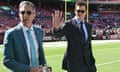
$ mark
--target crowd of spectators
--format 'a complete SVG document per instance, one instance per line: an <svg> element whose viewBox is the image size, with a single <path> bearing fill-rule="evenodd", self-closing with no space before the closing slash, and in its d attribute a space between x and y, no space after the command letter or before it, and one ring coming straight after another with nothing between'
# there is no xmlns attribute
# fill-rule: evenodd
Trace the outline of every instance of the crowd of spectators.
<svg viewBox="0 0 120 72"><path fill-rule="evenodd" d="M89 21L92 25L93 29L92 27L93 31L93 39L107 39L105 40L114 39L120 39L119 33L120 33L119 29L120 27L120 15L119 11L101 11L103 12L99 12L95 13L95 12L90 13L90 15L89 19L90 17Z"/></svg>
<svg viewBox="0 0 120 72"><path fill-rule="evenodd" d="M112 12L114 11L109 12L111 11L95 12L94 11L90 13L89 18L89 22L92 24L93 28L92 27L93 33L93 39L108 39L106 40L113 39L120 39L120 28L119 30L120 24L120 13L117 11ZM14 26L19 22L18 11L15 5L14 7L12 6L7 6L11 9L10 10L6 10L0 7L0 33L3 34L5 30L6 30ZM45 30L46 35L50 35L52 33L49 33L49 31L52 27L52 16L51 16L53 9L48 7L49 8L39 8L38 6L37 11L37 15L34 21L34 23L42 28L43 28L44 32ZM67 19L69 19L75 16L74 15L74 14L70 12L69 13L68 15L67 13Z"/></svg>

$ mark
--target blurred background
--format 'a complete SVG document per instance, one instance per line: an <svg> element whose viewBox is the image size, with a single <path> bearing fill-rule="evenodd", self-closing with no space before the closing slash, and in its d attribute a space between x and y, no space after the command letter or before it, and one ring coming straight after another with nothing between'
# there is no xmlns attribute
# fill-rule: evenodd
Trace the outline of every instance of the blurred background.
<svg viewBox="0 0 120 72"><path fill-rule="evenodd" d="M120 39L120 0L82 0L85 1L88 3L88 21L91 25L92 23L92 39L95 40L115 40ZM74 17L74 5L76 1L77 0L28 0L31 1L36 5L37 15L34 21L34 24L41 27L45 32L44 42L45 41L52 41L61 40L65 40L65 37L59 39L55 39L52 35L50 29L51 31L52 25L52 18L51 14L55 11L53 10L59 9L63 11L64 11L65 18L66 20L70 19ZM12 28L13 27L17 24L18 24L19 20L18 13L18 5L21 0L0 0L0 42L2 45L4 34L4 32L8 29Z"/></svg>

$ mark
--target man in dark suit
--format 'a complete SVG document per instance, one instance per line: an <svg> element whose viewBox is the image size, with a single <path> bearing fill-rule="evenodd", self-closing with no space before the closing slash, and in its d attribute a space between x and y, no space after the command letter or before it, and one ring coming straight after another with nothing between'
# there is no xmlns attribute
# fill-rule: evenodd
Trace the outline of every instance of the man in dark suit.
<svg viewBox="0 0 120 72"><path fill-rule="evenodd" d="M53 26L54 32L53 30L54 35L56 38L59 37L65 36L67 40L67 44L68 44L66 52L64 56L62 67L64 69L68 71L69 72L96 72L95 60L92 53L91 44L91 25L86 22L85 19L87 8L87 7L86 3L78 1L77 3L76 1L75 8L75 17L73 19L69 20L64 23L63 24L62 11L57 10L52 16L53 16Z"/></svg>
<svg viewBox="0 0 120 72"><path fill-rule="evenodd" d="M40 71L40 67L38 66L46 64L46 61L44 56L43 45L42 46L43 38L43 32L40 28L33 25L32 26L32 21L33 21L36 15L35 12L35 5L29 1L22 1L19 5L19 16L21 21L18 25L7 31L6 31L4 39L4 59L3 61L5 66L11 70L11 72L38 72Z"/></svg>

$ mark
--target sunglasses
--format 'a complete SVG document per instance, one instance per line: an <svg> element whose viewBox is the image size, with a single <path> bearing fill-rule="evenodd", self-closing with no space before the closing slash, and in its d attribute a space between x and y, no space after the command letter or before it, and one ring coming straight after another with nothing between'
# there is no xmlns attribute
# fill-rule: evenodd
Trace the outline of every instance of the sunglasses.
<svg viewBox="0 0 120 72"><path fill-rule="evenodd" d="M84 13L86 11L84 10L77 10L78 13Z"/></svg>
<svg viewBox="0 0 120 72"><path fill-rule="evenodd" d="M33 14L32 13L31 11L20 11L20 12L23 16L25 13L29 15Z"/></svg>

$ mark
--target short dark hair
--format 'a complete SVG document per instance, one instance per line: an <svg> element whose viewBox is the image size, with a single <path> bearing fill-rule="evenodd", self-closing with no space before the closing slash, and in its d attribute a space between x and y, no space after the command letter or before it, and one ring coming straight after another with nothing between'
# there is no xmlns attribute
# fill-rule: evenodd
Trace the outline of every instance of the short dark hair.
<svg viewBox="0 0 120 72"><path fill-rule="evenodd" d="M85 6L86 11L87 10L87 6L86 2L78 0L75 4L75 9L77 5L78 6Z"/></svg>
<svg viewBox="0 0 120 72"><path fill-rule="evenodd" d="M19 8L23 6L24 5L30 5L35 13L35 6L32 2L28 1L21 1L19 5Z"/></svg>

